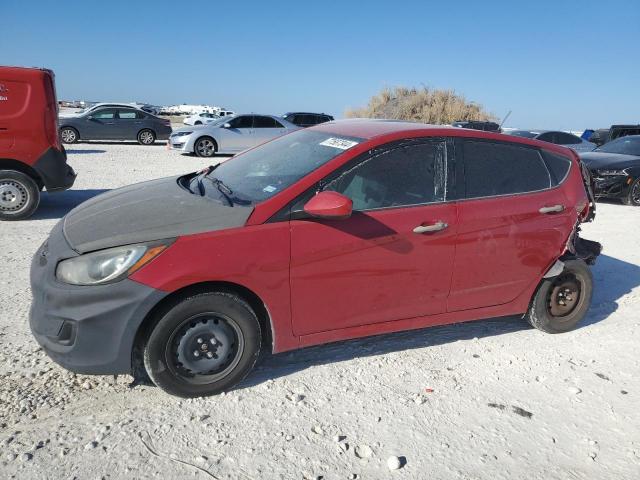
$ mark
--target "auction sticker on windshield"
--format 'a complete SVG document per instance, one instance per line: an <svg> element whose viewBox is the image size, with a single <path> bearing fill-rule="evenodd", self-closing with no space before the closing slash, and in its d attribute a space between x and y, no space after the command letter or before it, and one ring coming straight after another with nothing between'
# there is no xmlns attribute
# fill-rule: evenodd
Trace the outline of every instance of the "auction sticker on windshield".
<svg viewBox="0 0 640 480"><path fill-rule="evenodd" d="M358 144L359 143L354 141L338 138L334 138L332 137L327 139L320 143L320 145L332 147L344 150L346 150Z"/></svg>

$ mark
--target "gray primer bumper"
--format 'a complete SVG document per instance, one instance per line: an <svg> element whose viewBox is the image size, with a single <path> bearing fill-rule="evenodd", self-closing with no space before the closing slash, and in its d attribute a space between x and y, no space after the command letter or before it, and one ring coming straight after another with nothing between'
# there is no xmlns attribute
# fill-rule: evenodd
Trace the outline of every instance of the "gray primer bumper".
<svg viewBox="0 0 640 480"><path fill-rule="evenodd" d="M55 277L56 264L62 259L77 256L65 240L62 231L62 221L54 228L47 242L36 252L31 267L31 283L33 299L30 314L30 327L35 338L53 360L65 368L77 373L90 374L126 374L131 372L131 361L134 338L138 328L149 312L167 293L127 279L116 283L98 286L73 286L58 282Z"/></svg>

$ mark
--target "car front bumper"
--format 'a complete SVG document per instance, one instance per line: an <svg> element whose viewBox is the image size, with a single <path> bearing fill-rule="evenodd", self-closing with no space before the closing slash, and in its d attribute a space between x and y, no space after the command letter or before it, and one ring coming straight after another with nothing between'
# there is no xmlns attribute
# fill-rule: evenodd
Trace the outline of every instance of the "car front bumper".
<svg viewBox="0 0 640 480"><path fill-rule="evenodd" d="M592 173L595 185L594 194L596 198L600 197L613 198L622 198L629 194L629 185L634 180L630 177L621 175L609 176L599 176L594 172Z"/></svg>
<svg viewBox="0 0 640 480"><path fill-rule="evenodd" d="M31 285L33 298L30 313L30 328L37 341L54 361L70 371L85 374L126 374L132 371L132 352L137 331L143 320L155 305L164 297L166 293L127 279L115 283L96 286L77 286L64 284L56 280L55 273L57 263L61 260L79 255L66 243L62 229L63 220L55 226L49 238L35 254L31 267Z"/></svg>
<svg viewBox="0 0 640 480"><path fill-rule="evenodd" d="M193 152L193 146L192 135L186 135L180 136L170 135L168 143L170 149L179 151L185 153L189 153Z"/></svg>

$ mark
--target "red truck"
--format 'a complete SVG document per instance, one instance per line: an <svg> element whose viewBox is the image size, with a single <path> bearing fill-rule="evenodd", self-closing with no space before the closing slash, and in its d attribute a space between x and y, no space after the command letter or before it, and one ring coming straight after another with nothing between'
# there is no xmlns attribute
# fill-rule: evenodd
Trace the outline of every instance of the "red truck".
<svg viewBox="0 0 640 480"><path fill-rule="evenodd" d="M0 66L0 220L19 220L31 216L36 210L39 204L41 191L46 188L49 192L65 190L72 186L77 175L67 163L66 153L60 142L58 134L58 110L53 72L47 69Z"/></svg>

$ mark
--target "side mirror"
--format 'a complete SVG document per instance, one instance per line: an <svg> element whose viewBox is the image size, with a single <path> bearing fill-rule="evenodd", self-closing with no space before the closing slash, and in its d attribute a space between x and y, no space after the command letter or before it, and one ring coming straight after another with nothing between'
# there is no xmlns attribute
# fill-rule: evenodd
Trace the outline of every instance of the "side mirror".
<svg viewBox="0 0 640 480"><path fill-rule="evenodd" d="M88 115L87 118L88 120L92 120L94 119L93 115Z"/></svg>
<svg viewBox="0 0 640 480"><path fill-rule="evenodd" d="M228 123L224 123L222 126L222 128L228 129L231 128L231 124L227 122Z"/></svg>
<svg viewBox="0 0 640 480"><path fill-rule="evenodd" d="M324 219L345 219L351 217L353 204L351 199L339 193L331 191L324 191L319 193L309 200L304 206L304 212L312 217Z"/></svg>

